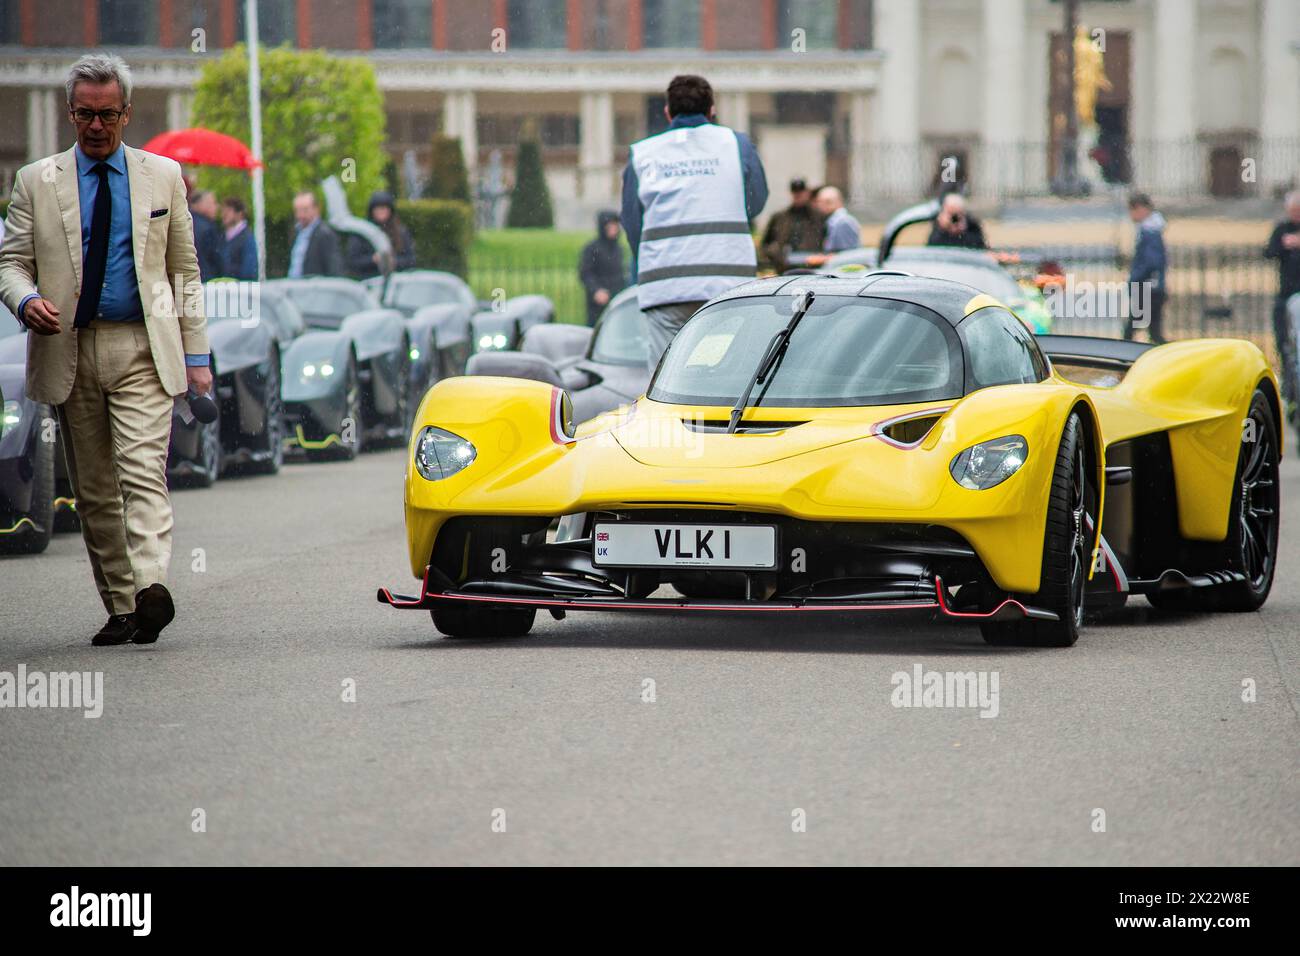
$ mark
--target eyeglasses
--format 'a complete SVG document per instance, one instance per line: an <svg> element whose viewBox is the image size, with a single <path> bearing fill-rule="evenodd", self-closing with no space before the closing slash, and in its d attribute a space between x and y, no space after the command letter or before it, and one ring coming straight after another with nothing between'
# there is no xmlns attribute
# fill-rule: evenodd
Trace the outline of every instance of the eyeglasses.
<svg viewBox="0 0 1300 956"><path fill-rule="evenodd" d="M89 125L98 117L105 126L115 126L127 110L107 109L97 111L85 108L69 109L70 114L78 125Z"/></svg>

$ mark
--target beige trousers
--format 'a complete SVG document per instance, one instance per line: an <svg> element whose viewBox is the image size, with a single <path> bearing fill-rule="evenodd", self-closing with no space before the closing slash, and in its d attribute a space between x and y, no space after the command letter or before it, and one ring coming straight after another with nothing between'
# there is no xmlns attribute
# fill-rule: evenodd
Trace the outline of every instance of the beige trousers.
<svg viewBox="0 0 1300 956"><path fill-rule="evenodd" d="M67 464L86 547L101 598L110 615L134 612L136 593L147 586L165 581L170 560L173 519L166 481L166 465L174 403L159 380L144 324L95 320L87 328L61 333L78 335L78 364L71 395L58 411Z"/></svg>

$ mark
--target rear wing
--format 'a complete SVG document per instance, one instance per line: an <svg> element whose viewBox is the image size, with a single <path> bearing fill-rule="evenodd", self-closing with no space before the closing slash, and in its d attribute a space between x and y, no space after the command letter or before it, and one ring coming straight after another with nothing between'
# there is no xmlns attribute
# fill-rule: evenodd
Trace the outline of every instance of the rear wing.
<svg viewBox="0 0 1300 956"><path fill-rule="evenodd" d="M1035 336L1039 345L1052 361L1103 369L1127 369L1143 354L1155 346L1149 343L1089 336L1044 334Z"/></svg>

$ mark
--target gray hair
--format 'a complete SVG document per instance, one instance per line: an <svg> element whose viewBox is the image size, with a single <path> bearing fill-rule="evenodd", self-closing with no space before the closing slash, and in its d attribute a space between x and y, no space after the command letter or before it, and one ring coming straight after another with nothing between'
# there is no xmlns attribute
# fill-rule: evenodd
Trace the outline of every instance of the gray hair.
<svg viewBox="0 0 1300 956"><path fill-rule="evenodd" d="M1300 190L1292 190L1287 192L1284 198L1284 207L1289 208L1294 205L1300 205Z"/></svg>
<svg viewBox="0 0 1300 956"><path fill-rule="evenodd" d="M71 106L75 87L78 82L100 84L116 81L119 85L125 107L131 104L132 81L130 68L122 58L113 54L89 54L81 57L70 68L65 84L67 103Z"/></svg>

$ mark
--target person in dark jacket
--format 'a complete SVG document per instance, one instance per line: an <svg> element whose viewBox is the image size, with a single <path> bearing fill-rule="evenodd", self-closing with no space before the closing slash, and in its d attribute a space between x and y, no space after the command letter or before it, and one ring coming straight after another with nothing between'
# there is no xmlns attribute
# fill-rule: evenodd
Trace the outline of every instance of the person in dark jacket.
<svg viewBox="0 0 1300 956"><path fill-rule="evenodd" d="M341 276L345 274L343 258L338 237L332 228L321 219L319 204L314 194L308 190L297 194L292 202L296 224L290 254L288 278L298 278L309 276Z"/></svg>
<svg viewBox="0 0 1300 956"><path fill-rule="evenodd" d="M222 201L221 212L224 234L223 276L240 280L253 281L258 280L258 252L255 238L248 224L245 204L238 197L228 197Z"/></svg>
<svg viewBox="0 0 1300 956"><path fill-rule="evenodd" d="M611 298L628 285L621 241L621 224L617 213L606 210L597 215L597 236L585 245L581 252L579 276L586 291L588 325L594 325Z"/></svg>
<svg viewBox="0 0 1300 956"><path fill-rule="evenodd" d="M220 228L217 223L218 207L216 197L210 190L197 190L190 195L189 204L193 225L194 242L201 281L207 281L223 274L223 241Z"/></svg>
<svg viewBox="0 0 1300 956"><path fill-rule="evenodd" d="M380 190L374 192L369 200L367 218L384 230L392 246L394 259L393 268L398 271L415 268L415 254L411 235L398 216L393 195L386 191ZM354 235L348 238L347 249L348 271L354 278L363 279L379 274L379 254L362 236Z"/></svg>
<svg viewBox="0 0 1300 956"><path fill-rule="evenodd" d="M1291 296L1300 294L1300 189L1287 194L1285 201L1286 218L1276 224L1264 252L1267 258L1277 260L1279 269L1279 291L1274 303L1273 318L1277 349L1283 363L1282 388L1284 398L1289 406L1300 400L1297 390L1297 366L1295 332L1288 317L1287 303Z"/></svg>
<svg viewBox="0 0 1300 956"><path fill-rule="evenodd" d="M761 243L764 263L780 272L786 270L790 253L817 253L822 251L826 232L826 219L813 204L813 192L802 177L790 181L791 203L786 209L776 212L769 218Z"/></svg>
<svg viewBox="0 0 1300 956"><path fill-rule="evenodd" d="M1158 344L1166 341L1162 331L1162 313L1166 296L1165 283L1167 260L1163 234L1166 222L1163 216L1155 210L1151 198L1143 193L1133 193L1128 202L1130 217L1137 226L1134 253L1129 278L1129 317L1125 322L1124 339L1132 339L1135 323L1133 318L1145 318L1148 335L1151 341Z"/></svg>
<svg viewBox="0 0 1300 956"><path fill-rule="evenodd" d="M979 249L987 249L987 244L980 223L967 211L965 198L960 193L950 192L941 198L941 207L934 220L931 232L927 241L927 246L949 246Z"/></svg>

